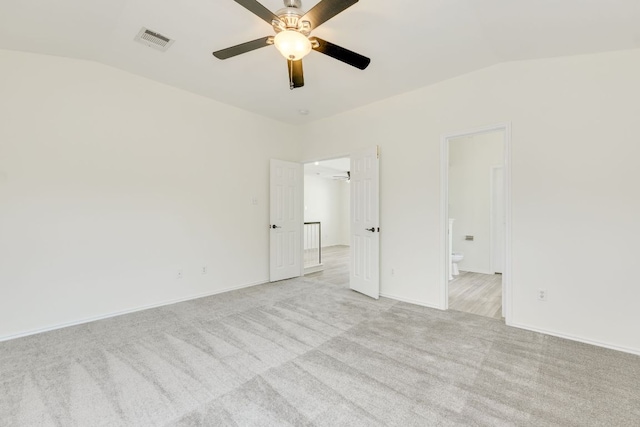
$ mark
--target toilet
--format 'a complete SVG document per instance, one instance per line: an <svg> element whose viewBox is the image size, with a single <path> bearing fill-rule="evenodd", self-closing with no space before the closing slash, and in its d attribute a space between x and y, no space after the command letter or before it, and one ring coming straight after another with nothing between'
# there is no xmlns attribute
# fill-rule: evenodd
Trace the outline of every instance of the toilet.
<svg viewBox="0 0 640 427"><path fill-rule="evenodd" d="M457 263L463 260L464 256L462 253L455 252L451 251L451 254L449 258L449 280L453 280L455 276L459 275L459 271ZM448 247L452 250L453 246L453 224L456 219L449 218L449 228L448 233L449 243Z"/></svg>
<svg viewBox="0 0 640 427"><path fill-rule="evenodd" d="M452 271L452 275L454 276L459 275L459 271L457 263L463 260L465 254L461 253L454 252L451 256Z"/></svg>

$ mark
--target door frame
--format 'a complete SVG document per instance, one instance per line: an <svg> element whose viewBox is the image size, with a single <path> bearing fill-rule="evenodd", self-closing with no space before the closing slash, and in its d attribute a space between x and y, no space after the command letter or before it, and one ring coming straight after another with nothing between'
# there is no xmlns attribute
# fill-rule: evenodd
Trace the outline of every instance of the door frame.
<svg viewBox="0 0 640 427"><path fill-rule="evenodd" d="M511 160L511 122L505 122L472 129L449 133L441 135L441 150L440 168L441 172L440 199L441 212L440 237L441 270L440 305L441 310L448 310L449 257L451 249L448 242L449 216L449 143L451 139L496 131L503 131L503 148L505 223L504 262L502 278L502 290L503 310L506 325L510 325L512 316L512 290L511 269L512 265L511 242L511 216L512 209L511 186L512 175Z"/></svg>
<svg viewBox="0 0 640 427"><path fill-rule="evenodd" d="M490 270L494 273L498 271L496 268L496 261L495 252L496 246L495 237L496 227L494 214L495 214L494 208L495 190L495 181L496 171L501 170L503 183L503 204L504 202L504 165L495 165L490 167L490 237ZM500 269L501 270L505 267L502 265ZM504 256L502 262L504 265ZM503 244L503 251L505 249Z"/></svg>

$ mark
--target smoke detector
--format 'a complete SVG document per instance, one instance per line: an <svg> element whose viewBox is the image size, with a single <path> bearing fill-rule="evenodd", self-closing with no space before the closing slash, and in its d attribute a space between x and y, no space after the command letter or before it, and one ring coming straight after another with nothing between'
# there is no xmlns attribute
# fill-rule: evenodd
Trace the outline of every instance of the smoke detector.
<svg viewBox="0 0 640 427"><path fill-rule="evenodd" d="M171 39L159 33L150 30L143 27L139 32L133 40L136 41L154 49L164 52L173 44L174 40Z"/></svg>

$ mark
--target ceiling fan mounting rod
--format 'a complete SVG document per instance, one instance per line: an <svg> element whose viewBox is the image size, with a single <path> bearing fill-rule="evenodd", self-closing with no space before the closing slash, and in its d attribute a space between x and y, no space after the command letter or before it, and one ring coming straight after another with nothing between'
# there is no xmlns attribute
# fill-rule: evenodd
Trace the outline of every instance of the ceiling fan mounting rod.
<svg viewBox="0 0 640 427"><path fill-rule="evenodd" d="M301 0L283 0L285 7L300 8L301 8Z"/></svg>

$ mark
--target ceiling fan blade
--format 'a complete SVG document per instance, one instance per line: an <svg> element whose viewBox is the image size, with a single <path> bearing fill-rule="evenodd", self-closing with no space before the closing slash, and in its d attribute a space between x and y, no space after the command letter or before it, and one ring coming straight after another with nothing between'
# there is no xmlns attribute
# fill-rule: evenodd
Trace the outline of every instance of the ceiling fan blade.
<svg viewBox="0 0 640 427"><path fill-rule="evenodd" d="M237 3L244 7L251 12L265 21L270 25L274 19L278 21L280 20L279 18L256 0L233 0Z"/></svg>
<svg viewBox="0 0 640 427"><path fill-rule="evenodd" d="M322 0L301 18L301 21L309 21L311 24L311 28L314 29L359 1L360 0Z"/></svg>
<svg viewBox="0 0 640 427"><path fill-rule="evenodd" d="M290 88L292 89L302 87L304 86L304 80L303 71L302 60L292 61L287 59L287 64L289 76Z"/></svg>
<svg viewBox="0 0 640 427"><path fill-rule="evenodd" d="M234 46L224 49L213 52L213 55L217 58L223 60L267 46L272 45L268 41L271 37L265 37L247 42Z"/></svg>
<svg viewBox="0 0 640 427"><path fill-rule="evenodd" d="M370 63L371 59L359 54L326 41L316 37L311 37L310 39L313 43L314 39L318 43L317 47L313 47L314 50L334 58L357 68L363 71Z"/></svg>

